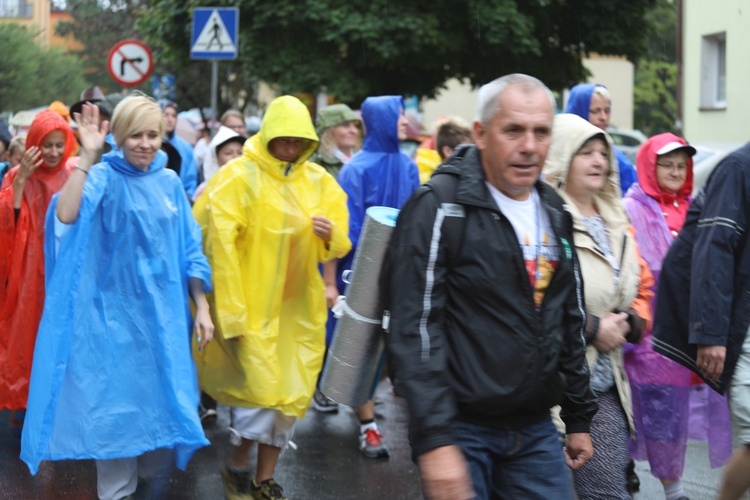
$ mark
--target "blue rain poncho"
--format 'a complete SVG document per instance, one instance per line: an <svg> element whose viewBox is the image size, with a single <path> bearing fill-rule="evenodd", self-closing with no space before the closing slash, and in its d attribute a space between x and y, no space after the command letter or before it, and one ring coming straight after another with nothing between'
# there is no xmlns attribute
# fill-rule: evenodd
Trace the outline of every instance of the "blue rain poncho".
<svg viewBox="0 0 750 500"><path fill-rule="evenodd" d="M600 84L588 84L578 84L571 89L565 112L577 115L584 119L589 120L591 98L596 86L605 87ZM630 186L637 181L636 171L634 166L625 154L617 147L613 146L619 169L621 193L623 195L627 192Z"/></svg>
<svg viewBox="0 0 750 500"><path fill-rule="evenodd" d="M349 220L349 238L352 243L352 249L346 257L339 262L337 276L338 291L343 292L345 287L341 277L343 271L351 269L353 259L365 219L365 211L374 205L400 209L413 193L420 185L419 171L415 162L399 149L398 122L403 106L403 99L398 96L368 97L363 103L361 111L366 133L362 149L346 163L340 172L337 180L348 196Z"/></svg>
<svg viewBox="0 0 750 500"><path fill-rule="evenodd" d="M47 213L45 236L46 300L35 348L27 412L22 437L21 457L35 474L42 460L81 459L108 459L137 456L157 448L174 448L179 468L184 468L195 450L208 444L196 412L199 400L196 371L191 356L191 316L189 308L188 277L201 278L207 292L210 288L210 269L202 252L200 228L194 220L181 181L174 172L165 169L166 155L160 150L146 173L126 163L119 149L104 155L102 162L91 168L85 184L78 218L59 242L55 237L57 196L53 200Z"/></svg>
<svg viewBox="0 0 750 500"><path fill-rule="evenodd" d="M179 176L183 184L185 190L191 199L198 185L198 180L197 169L193 155L193 146L187 141L175 133L168 140L178 151L182 160L180 168L180 172Z"/></svg>

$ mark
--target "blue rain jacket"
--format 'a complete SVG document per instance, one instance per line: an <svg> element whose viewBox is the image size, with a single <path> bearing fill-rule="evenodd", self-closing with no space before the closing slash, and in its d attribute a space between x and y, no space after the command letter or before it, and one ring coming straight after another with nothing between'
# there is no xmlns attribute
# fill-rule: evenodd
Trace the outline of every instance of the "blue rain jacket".
<svg viewBox="0 0 750 500"><path fill-rule="evenodd" d="M193 154L193 146L188 142L175 134L167 140L176 148L179 153L182 160L180 168L180 172L179 176L188 195L191 200L198 185L197 170Z"/></svg>
<svg viewBox="0 0 750 500"><path fill-rule="evenodd" d="M55 230L57 194L48 208L45 232L46 300L34 354L27 413L22 436L21 457L35 474L42 460L81 459L108 459L137 456L158 448L175 448L178 467L184 468L195 450L208 444L196 412L199 401L196 370L191 355L191 316L188 299L188 276L202 279L206 291L210 290L210 269L202 251L200 227L195 222L181 182L175 173L164 168L167 154L159 151L148 172L143 172L126 163L120 150L113 150L90 170L84 189L78 218L59 242L57 257Z"/></svg>
<svg viewBox="0 0 750 500"><path fill-rule="evenodd" d="M589 119L590 105L591 98L595 87L601 84L578 84L571 89L565 112L575 114L587 120ZM626 155L617 147L613 146L619 169L621 193L624 195L633 183L637 182L637 176L635 168Z"/></svg>
<svg viewBox="0 0 750 500"><path fill-rule="evenodd" d="M420 184L419 172L416 163L399 149L398 120L403 108L403 99L399 96L367 97L360 109L366 132L362 149L345 164L340 172L337 180L348 196L349 220L349 238L352 243L352 250L338 263L337 284L340 292L345 291L345 284L342 279L342 273L352 267L353 259L365 218L365 211L374 205L400 209ZM329 340L335 321L329 320L327 330Z"/></svg>

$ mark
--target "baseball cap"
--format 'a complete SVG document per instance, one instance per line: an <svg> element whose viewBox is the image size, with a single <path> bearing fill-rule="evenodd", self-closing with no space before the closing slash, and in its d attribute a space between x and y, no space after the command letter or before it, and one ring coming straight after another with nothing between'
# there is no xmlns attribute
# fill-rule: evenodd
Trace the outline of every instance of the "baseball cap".
<svg viewBox="0 0 750 500"><path fill-rule="evenodd" d="M656 153L658 156L666 154L679 150L684 150L690 158L696 154L696 149L692 146L675 141L671 141L660 148Z"/></svg>
<svg viewBox="0 0 750 500"><path fill-rule="evenodd" d="M323 108L319 111L316 124L316 130L319 135L327 128L351 121L356 121L361 123L361 118L345 104L334 104Z"/></svg>

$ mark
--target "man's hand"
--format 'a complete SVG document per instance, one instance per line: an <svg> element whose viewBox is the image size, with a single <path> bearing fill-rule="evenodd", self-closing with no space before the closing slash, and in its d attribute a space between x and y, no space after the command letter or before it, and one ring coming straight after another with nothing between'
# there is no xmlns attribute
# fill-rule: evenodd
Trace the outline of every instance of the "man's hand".
<svg viewBox="0 0 750 500"><path fill-rule="evenodd" d="M454 445L450 445L433 449L420 455L418 461L424 496L429 500L466 500L474 498L473 488L468 464L459 447Z"/></svg>
<svg viewBox="0 0 750 500"><path fill-rule="evenodd" d="M565 461L569 468L575 471L579 469L593 456L594 452L590 436L588 433L574 433L566 435L566 444L564 450Z"/></svg>
<svg viewBox="0 0 750 500"><path fill-rule="evenodd" d="M724 365L726 354L726 346L715 346L699 345L697 348L697 356L696 363L703 374L705 378L713 382L717 382L724 370Z"/></svg>
<svg viewBox="0 0 750 500"><path fill-rule="evenodd" d="M622 345L626 342L626 337L631 328L627 322L628 314L624 312L616 313L610 312L600 319L599 330L593 342L593 346L600 352L609 352Z"/></svg>

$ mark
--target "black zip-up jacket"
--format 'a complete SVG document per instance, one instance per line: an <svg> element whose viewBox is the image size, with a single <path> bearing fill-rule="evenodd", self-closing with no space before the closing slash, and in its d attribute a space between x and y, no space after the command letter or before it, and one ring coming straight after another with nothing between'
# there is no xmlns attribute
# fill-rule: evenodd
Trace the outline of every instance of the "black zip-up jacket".
<svg viewBox="0 0 750 500"><path fill-rule="evenodd" d="M683 365L703 377L701 370L696 364L697 345L727 347L723 374L717 382L705 381L722 395L730 386L750 323L750 242L747 237L750 223L750 143L725 158L716 168L690 207L683 228L671 246L662 265L655 311L653 334L655 351Z"/></svg>
<svg viewBox="0 0 750 500"><path fill-rule="evenodd" d="M590 387L582 325L585 319L582 281L573 243L571 216L565 212L562 199L547 185L539 181L535 185L561 247L560 259L539 310L535 304L520 245L510 222L500 211L486 185L477 148L467 147L436 171L435 175L458 175L456 206L441 205L429 183L416 191L400 213L389 251L389 272L382 280L390 309L390 332L386 335L390 367L397 392L407 398L410 414L410 435L415 456L437 447L454 444L450 424L457 420L494 428L518 429L550 417L550 408L560 403L568 433L588 433L590 421L598 406ZM460 215L462 206L464 215L459 255L448 256L451 248L442 234L444 216Z"/></svg>

